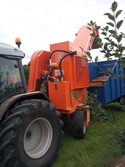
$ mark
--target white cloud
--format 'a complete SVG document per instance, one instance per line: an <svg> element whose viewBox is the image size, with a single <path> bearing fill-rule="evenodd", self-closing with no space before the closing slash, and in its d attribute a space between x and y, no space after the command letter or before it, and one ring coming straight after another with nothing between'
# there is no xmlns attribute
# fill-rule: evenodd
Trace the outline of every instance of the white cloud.
<svg viewBox="0 0 125 167"><path fill-rule="evenodd" d="M91 20L96 21L98 25L105 25L106 19L108 19L102 15L109 10L112 0L94 0L96 1L90 0L59 0L61 1L55 0L5 0L1 0L0 11L0 18L1 22L0 31L0 41L14 45L15 38L19 36L22 40L21 48L26 54L26 58L24 62L27 62L28 58L30 58L33 52L38 49L45 50L49 50L49 44L54 43L70 40L71 42L75 39L75 34L81 26L87 23ZM125 0L118 0L119 6L122 9L125 5Z"/></svg>

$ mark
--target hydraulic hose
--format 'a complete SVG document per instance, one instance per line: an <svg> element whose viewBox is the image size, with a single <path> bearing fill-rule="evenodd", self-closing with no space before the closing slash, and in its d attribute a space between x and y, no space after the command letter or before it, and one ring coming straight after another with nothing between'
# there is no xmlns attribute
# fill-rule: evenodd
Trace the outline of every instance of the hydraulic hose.
<svg viewBox="0 0 125 167"><path fill-rule="evenodd" d="M70 51L62 50L54 50L50 55L50 60L51 62L52 55L56 52L61 52L68 53L72 53Z"/></svg>
<svg viewBox="0 0 125 167"><path fill-rule="evenodd" d="M62 66L62 62L67 56L76 54L76 51L72 52L71 52L67 54L63 57L62 58L60 61L59 66L59 68L61 76L61 80L63 80L63 76L62 69L61 64Z"/></svg>
<svg viewBox="0 0 125 167"><path fill-rule="evenodd" d="M70 51L62 50L55 50L50 54L49 63L49 71L51 76L51 66L50 68L52 56L55 52L61 52L68 53L72 53Z"/></svg>

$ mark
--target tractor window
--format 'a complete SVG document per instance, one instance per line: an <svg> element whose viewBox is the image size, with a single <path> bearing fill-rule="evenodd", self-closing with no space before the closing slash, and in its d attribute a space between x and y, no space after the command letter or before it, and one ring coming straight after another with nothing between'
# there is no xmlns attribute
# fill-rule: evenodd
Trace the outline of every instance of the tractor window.
<svg viewBox="0 0 125 167"><path fill-rule="evenodd" d="M18 92L22 91L22 85L20 73L18 65L18 61L14 59L9 59L4 57L0 57L0 101L1 101L9 96L10 96L17 93Z"/></svg>

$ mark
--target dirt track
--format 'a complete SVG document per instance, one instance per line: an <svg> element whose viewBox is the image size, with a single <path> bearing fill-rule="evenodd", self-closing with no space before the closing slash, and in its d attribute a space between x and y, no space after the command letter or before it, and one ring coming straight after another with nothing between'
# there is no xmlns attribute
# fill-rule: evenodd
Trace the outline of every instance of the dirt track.
<svg viewBox="0 0 125 167"><path fill-rule="evenodd" d="M123 156L123 157L117 160L116 161L114 164L108 166L111 167L125 167L125 156Z"/></svg>

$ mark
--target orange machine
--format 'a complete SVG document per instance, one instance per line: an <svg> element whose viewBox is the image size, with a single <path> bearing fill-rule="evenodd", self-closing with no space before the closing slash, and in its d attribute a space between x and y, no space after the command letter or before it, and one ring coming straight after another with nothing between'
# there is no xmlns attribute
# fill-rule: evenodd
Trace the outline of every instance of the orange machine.
<svg viewBox="0 0 125 167"><path fill-rule="evenodd" d="M46 51L37 51L33 53L30 63L30 68L28 88L28 92L39 90L43 84L45 89L50 99L52 104L56 106L57 110L62 114L68 115L71 119L72 125L74 129L76 128L75 132L73 132L73 136L79 138L85 137L84 136L85 127L89 125L88 124L90 120L90 115L88 106L83 106L88 108L87 112L82 111L78 111L78 108L83 105L79 100L82 98L83 91L86 95L87 100L87 89L89 85L88 62L86 56L85 58L86 51L90 50L93 46L93 42L95 38L90 35L92 33L86 26L82 26L77 34L75 39L73 43L69 42L69 41L53 44L50 45L50 52ZM79 124L74 126L74 120L78 119L77 122L80 122L80 118L82 123L82 128ZM73 93L78 93L78 99L74 99ZM99 32L95 32L97 36ZM76 132L79 130L80 128L80 132Z"/></svg>

